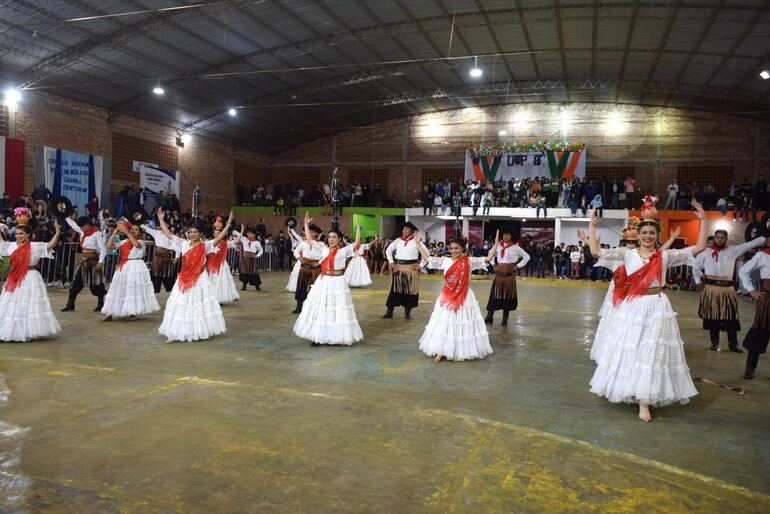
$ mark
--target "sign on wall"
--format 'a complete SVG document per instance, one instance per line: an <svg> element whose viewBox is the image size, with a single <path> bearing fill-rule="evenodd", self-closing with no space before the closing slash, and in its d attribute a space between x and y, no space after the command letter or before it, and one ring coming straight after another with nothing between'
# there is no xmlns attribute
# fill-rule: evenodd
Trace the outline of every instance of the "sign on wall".
<svg viewBox="0 0 770 514"><path fill-rule="evenodd" d="M465 180L507 181L511 180L540 177L559 178L585 177L586 149L560 151L552 150L538 150L509 153L478 155L466 150L465 169Z"/></svg>
<svg viewBox="0 0 770 514"><path fill-rule="evenodd" d="M156 209L160 195L169 196L173 193L179 196L179 184L181 176L179 171L166 169L144 163L134 162L134 169L140 173L140 188L144 190L145 196L145 202L143 206L148 213Z"/></svg>
<svg viewBox="0 0 770 514"><path fill-rule="evenodd" d="M78 215L86 215L86 205L97 193L94 163L94 156L65 150L56 149L53 174L53 196L65 196L76 206Z"/></svg>

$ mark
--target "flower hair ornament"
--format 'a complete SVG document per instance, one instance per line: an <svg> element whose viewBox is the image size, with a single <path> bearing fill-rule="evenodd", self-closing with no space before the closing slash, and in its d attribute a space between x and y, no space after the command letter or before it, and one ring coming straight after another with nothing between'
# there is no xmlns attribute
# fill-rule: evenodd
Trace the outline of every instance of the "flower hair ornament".
<svg viewBox="0 0 770 514"><path fill-rule="evenodd" d="M14 216L18 225L29 225L29 221L32 217L32 213L30 209L25 207L18 207L13 210Z"/></svg>

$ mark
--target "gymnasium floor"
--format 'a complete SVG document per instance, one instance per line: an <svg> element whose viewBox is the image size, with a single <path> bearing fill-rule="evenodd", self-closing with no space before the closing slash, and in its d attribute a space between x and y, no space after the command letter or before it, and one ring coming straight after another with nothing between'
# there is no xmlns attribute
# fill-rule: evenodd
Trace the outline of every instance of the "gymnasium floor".
<svg viewBox="0 0 770 514"><path fill-rule="evenodd" d="M593 371L588 352L606 285L540 280L520 281L520 306L506 329L497 325L490 330L494 354L484 361L436 364L418 351L417 343L442 282L432 277L423 282L420 306L410 320L382 320L388 278L377 278L371 288L354 291L354 302L366 341L353 347L312 347L291 334L293 297L283 289L288 274L264 274L264 292L248 291L240 302L224 308L229 333L202 343L164 345L157 334L161 313L136 322L99 323L92 296L81 294L76 313L57 313L65 331L58 339L22 344L0 344L0 424L0 511L53 512L503 512L770 512L770 357L763 356L754 381L741 380L745 355L710 352L698 318L695 293L670 293L682 330L692 374L722 384L746 386L745 395L696 381L700 395L688 405L655 410L653 424L638 422L634 406L613 405L589 393L587 385ZM484 304L490 281L478 280L471 286ZM751 324L753 306L741 300L744 331ZM65 291L50 292L56 311L65 304Z"/></svg>

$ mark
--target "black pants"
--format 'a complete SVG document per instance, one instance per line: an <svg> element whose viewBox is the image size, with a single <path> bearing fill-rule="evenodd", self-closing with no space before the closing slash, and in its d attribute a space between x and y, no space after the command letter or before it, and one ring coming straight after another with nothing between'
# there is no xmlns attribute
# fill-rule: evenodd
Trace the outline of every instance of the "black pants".
<svg viewBox="0 0 770 514"><path fill-rule="evenodd" d="M738 347L737 334L737 330L731 329L726 329L728 339L728 343L730 347ZM719 344L720 329L709 329L711 344L717 347Z"/></svg>
<svg viewBox="0 0 770 514"><path fill-rule="evenodd" d="M77 296L82 290L84 287L84 282L82 270L80 268L75 276L69 291L69 297L70 301L74 301ZM90 290L93 295L101 299L106 294L106 290L104 284L100 284L96 285L91 285Z"/></svg>
<svg viewBox="0 0 770 514"><path fill-rule="evenodd" d="M751 370L752 372L756 370L760 354L759 352L750 351L748 354L746 364L746 368Z"/></svg>
<svg viewBox="0 0 770 514"><path fill-rule="evenodd" d="M160 293L161 289L161 284L167 292L171 292L173 288L175 281L175 277L167 277L151 276L151 281L152 281L155 293Z"/></svg>

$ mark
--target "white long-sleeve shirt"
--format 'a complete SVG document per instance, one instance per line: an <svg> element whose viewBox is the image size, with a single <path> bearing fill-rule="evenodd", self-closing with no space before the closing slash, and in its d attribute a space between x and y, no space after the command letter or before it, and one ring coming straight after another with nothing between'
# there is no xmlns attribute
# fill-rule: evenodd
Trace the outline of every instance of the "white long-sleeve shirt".
<svg viewBox="0 0 770 514"><path fill-rule="evenodd" d="M80 237L81 246L83 250L89 250L98 252L98 259L99 263L103 263L106 257L107 251L105 239L102 233L98 230L84 238L84 231L70 217L65 218L67 223Z"/></svg>
<svg viewBox="0 0 770 514"><path fill-rule="evenodd" d="M237 231L233 231L233 235L235 235L240 241L243 247L243 251L252 253L256 254L257 258L261 256L264 252L263 248L261 244L258 240L250 240L246 237L241 234Z"/></svg>
<svg viewBox="0 0 770 514"><path fill-rule="evenodd" d="M760 237L743 244L726 246L724 250L717 252L718 257L714 257L714 250L708 248L695 257L692 272L695 283L698 284L702 282L704 274L707 276L722 277L727 277L731 280L734 273L736 259L750 249L765 244L765 237Z"/></svg>
<svg viewBox="0 0 770 514"><path fill-rule="evenodd" d="M319 261L324 258L323 249L328 247L324 244L316 241L311 244L306 240L303 240L295 251L297 255L306 259Z"/></svg>
<svg viewBox="0 0 770 514"><path fill-rule="evenodd" d="M751 259L740 268L739 273L740 280L744 288L749 292L755 291L751 277L752 273L758 270L760 273L761 280L770 279L770 254L763 251L760 251Z"/></svg>
<svg viewBox="0 0 770 514"><path fill-rule="evenodd" d="M181 254L176 246L172 244L171 240L160 230L154 229L149 226L145 224L140 227L153 238L156 247L174 251L175 253L175 258L180 258Z"/></svg>
<svg viewBox="0 0 770 514"><path fill-rule="evenodd" d="M421 256L418 245L422 246L424 248L421 241L416 240L412 237L405 239L401 237L390 243L386 250L386 258L390 263L394 263L394 260L402 260L406 261L411 260L419 260ZM393 255L395 251L395 259Z"/></svg>
<svg viewBox="0 0 770 514"><path fill-rule="evenodd" d="M518 268L523 268L530 260L530 255L526 252L517 244L513 243L509 246L505 242L500 242L496 251L497 264L516 264ZM505 248L503 253L503 245L506 244Z"/></svg>

